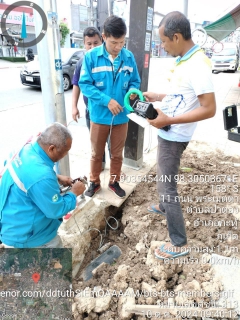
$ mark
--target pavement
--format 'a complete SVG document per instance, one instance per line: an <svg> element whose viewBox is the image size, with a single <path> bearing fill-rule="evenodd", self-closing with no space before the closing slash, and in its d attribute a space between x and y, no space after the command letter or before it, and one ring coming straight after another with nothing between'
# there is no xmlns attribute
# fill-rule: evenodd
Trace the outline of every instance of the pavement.
<svg viewBox="0 0 240 320"><path fill-rule="evenodd" d="M13 68L22 68L23 65L27 63L25 62L12 62L5 60L0 59L0 69Z"/></svg>
<svg viewBox="0 0 240 320"><path fill-rule="evenodd" d="M217 74L213 74L217 105L217 112L214 118L199 122L190 145L197 141L207 143L213 149L218 148L224 151L225 153L239 157L240 153L239 143L227 140L227 133L224 129L223 124L222 108L236 103L238 111L238 120L240 112L240 89L239 85L240 70L233 74L227 74L221 73ZM86 126L84 117L80 118L78 123L72 121L71 112L71 91L65 94L67 124L73 135L73 143L69 154L71 177L74 178L85 175L89 177L90 151L89 133ZM29 117L22 117L23 108L16 108L7 110L6 113L1 112L1 125L3 132L9 131L9 122L5 119L5 115L8 111L8 117L11 117L11 128L19 128L18 133L19 138L26 130L32 132L37 132L44 128L45 122L42 102L35 105L31 104L24 107L25 112ZM140 176L145 176L156 163L157 131L154 127L145 127L143 163L141 170L135 170L123 165L122 170L128 176L121 185L126 191L128 197L131 193L141 179ZM150 64L148 91L157 92L165 92L168 86L168 74L170 66L174 60L170 58L152 58ZM106 168L101 175L102 190L95 195L96 198L105 199L111 205L118 207L126 200L118 198L107 188L109 177L109 157L107 156ZM21 67L26 63L14 63L6 61L0 59L0 69ZM15 132L15 136L8 136L8 145L14 144L17 138ZM80 115L84 115L84 105L82 101L79 104ZM107 148L105 153L108 155Z"/></svg>

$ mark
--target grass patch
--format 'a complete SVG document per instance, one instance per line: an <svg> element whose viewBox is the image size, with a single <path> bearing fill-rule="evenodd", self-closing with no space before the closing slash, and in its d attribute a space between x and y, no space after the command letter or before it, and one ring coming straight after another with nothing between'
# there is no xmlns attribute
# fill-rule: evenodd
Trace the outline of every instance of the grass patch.
<svg viewBox="0 0 240 320"><path fill-rule="evenodd" d="M25 57L0 57L0 59L12 62L25 62L25 60L26 62Z"/></svg>

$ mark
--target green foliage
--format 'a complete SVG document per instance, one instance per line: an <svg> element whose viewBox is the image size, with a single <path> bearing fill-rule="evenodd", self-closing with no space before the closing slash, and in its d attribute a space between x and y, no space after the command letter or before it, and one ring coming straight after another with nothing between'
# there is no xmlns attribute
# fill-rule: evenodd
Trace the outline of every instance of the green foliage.
<svg viewBox="0 0 240 320"><path fill-rule="evenodd" d="M62 46L64 46L66 39L67 35L70 33L70 29L68 28L67 24L62 21L61 23L60 21L59 27L62 38L61 37L60 44Z"/></svg>
<svg viewBox="0 0 240 320"><path fill-rule="evenodd" d="M0 59L9 61L14 62L25 62L25 60L26 62L25 57L0 57Z"/></svg>

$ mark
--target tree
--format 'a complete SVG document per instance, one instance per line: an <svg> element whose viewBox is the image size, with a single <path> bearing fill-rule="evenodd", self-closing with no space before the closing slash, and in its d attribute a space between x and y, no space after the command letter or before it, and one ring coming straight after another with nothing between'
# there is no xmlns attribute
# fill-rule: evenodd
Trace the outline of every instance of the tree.
<svg viewBox="0 0 240 320"><path fill-rule="evenodd" d="M61 38L60 43L61 47L63 47L65 43L67 35L71 32L70 31L67 25L68 24L63 21L65 20L61 21L59 25L59 29L61 34Z"/></svg>

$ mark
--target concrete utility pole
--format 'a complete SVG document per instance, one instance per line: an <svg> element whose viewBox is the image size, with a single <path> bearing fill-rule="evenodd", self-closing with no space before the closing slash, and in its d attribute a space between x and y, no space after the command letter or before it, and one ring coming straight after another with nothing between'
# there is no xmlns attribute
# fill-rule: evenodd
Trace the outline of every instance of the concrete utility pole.
<svg viewBox="0 0 240 320"><path fill-rule="evenodd" d="M183 12L186 17L188 17L188 0L183 0Z"/></svg>
<svg viewBox="0 0 240 320"><path fill-rule="evenodd" d="M93 0L90 0L90 26L94 26L94 22L93 9Z"/></svg>
<svg viewBox="0 0 240 320"><path fill-rule="evenodd" d="M100 1L98 0L97 5L97 26L99 29L101 33L103 29L103 25L108 16L108 11L109 5L108 0L102 0Z"/></svg>
<svg viewBox="0 0 240 320"><path fill-rule="evenodd" d="M108 16L112 15L111 14L111 0L108 0Z"/></svg>
<svg viewBox="0 0 240 320"><path fill-rule="evenodd" d="M65 104L63 84L62 64L60 46L60 38L58 22L56 0L37 0L36 2L44 11L48 19L48 28L45 36L37 45L38 55L40 66L41 83L43 100L45 117L46 124L48 125L54 122L59 122L66 126L67 125L66 120ZM57 169L58 173L65 175L70 176L69 157L66 156L58 162ZM42 21L40 15L35 12L34 16L35 20L36 35L40 34L42 27Z"/></svg>
<svg viewBox="0 0 240 320"><path fill-rule="evenodd" d="M129 34L128 49L134 53L141 81L141 91L147 91L148 87L148 81L150 57L152 44L153 13L154 11L154 0L141 0L141 5L138 0L131 0L130 5L130 13ZM128 133L125 145L124 158L124 164L132 167L136 169L140 169L142 165L143 161L144 128L130 120L129 122Z"/></svg>

